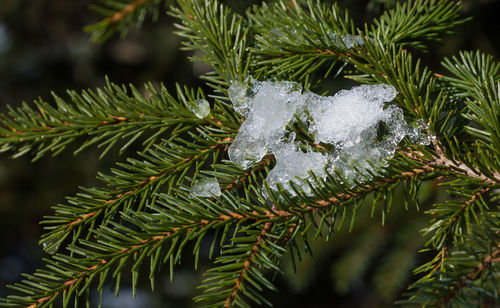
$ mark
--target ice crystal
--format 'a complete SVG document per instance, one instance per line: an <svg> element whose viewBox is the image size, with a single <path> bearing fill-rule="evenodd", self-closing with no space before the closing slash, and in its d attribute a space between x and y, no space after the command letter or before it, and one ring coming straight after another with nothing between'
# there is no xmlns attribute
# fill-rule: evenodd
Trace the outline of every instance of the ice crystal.
<svg viewBox="0 0 500 308"><path fill-rule="evenodd" d="M209 102L203 99L198 99L187 106L190 111L197 117L200 118L204 118L209 115L210 109L210 107Z"/></svg>
<svg viewBox="0 0 500 308"><path fill-rule="evenodd" d="M201 197L205 197L220 196L221 194L221 190L219 185L217 179L213 178L204 178L195 183L192 187L190 192L193 195Z"/></svg>
<svg viewBox="0 0 500 308"><path fill-rule="evenodd" d="M343 47L344 46L350 49L358 45L363 45L363 40L360 35L340 34L340 35L336 33L329 33L328 35L334 44L339 47Z"/></svg>
<svg viewBox="0 0 500 308"><path fill-rule="evenodd" d="M306 39L306 32L298 29L292 28L286 28L277 28L270 30L270 37L274 40L280 43L293 41L298 42L304 44L313 43L317 45L323 44L319 38L308 36ZM358 35L344 34L340 34L333 32L326 32L326 36L330 39L325 42L339 48L346 48L350 49L356 46L364 44L362 37Z"/></svg>

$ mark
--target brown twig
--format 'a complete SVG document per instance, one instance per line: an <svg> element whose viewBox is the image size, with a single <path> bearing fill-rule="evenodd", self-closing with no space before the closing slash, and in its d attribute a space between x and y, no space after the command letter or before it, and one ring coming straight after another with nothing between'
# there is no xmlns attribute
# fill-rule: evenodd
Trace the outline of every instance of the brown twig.
<svg viewBox="0 0 500 308"><path fill-rule="evenodd" d="M460 171L462 174L472 178L480 179L486 183L492 185L498 184L500 181L500 174L496 172L492 174L494 176L489 177L477 170L475 170L468 166L464 163L460 161L456 162L446 157L446 156L443 150L444 148L440 142L436 138L434 141L434 148L436 155L435 164L438 165Z"/></svg>
<svg viewBox="0 0 500 308"><path fill-rule="evenodd" d="M152 0L137 0L133 2L124 7L121 11L115 13L106 19L107 22L111 24L115 24L123 19L128 15L134 12L137 8Z"/></svg>

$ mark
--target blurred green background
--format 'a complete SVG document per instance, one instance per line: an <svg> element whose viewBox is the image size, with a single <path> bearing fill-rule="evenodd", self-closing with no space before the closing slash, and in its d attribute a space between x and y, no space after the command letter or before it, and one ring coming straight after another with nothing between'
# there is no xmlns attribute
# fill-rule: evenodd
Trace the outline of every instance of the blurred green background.
<svg viewBox="0 0 500 308"><path fill-rule="evenodd" d="M117 83L129 83L139 86L145 81L162 82L172 89L176 82L193 86L202 86L198 77L209 69L203 64L187 62L186 58L189 54L179 51L180 41L173 33L172 21L164 14L157 23L146 22L140 30L132 30L125 39L114 38L101 45L90 43L88 34L82 32L82 26L98 21L98 16L87 9L91 0L0 0L0 110L5 113L7 105L16 106L23 101L29 102L38 97L49 100L51 90L62 95L66 89L95 88L104 84L105 75ZM411 280L410 270L430 256L414 253L426 243L417 231L430 219L423 213L434 201L445 199L445 192L430 182L422 188L419 213L412 204L407 212L400 203L396 202L385 226L381 227L379 211L370 219L370 206L365 206L353 231L349 233L344 227L331 242L317 241L313 244L315 258L305 257L294 274L290 260L284 261L283 268L287 275L275 278L280 293L270 293L269 298L276 307L299 307L312 308L335 307L385 307L401 294L405 285ZM98 170L106 171L115 164L117 152L99 161L95 151L88 150L75 158L68 150L55 158L46 157L32 165L29 155L12 161L7 154L0 154L0 298L8 294L5 285L19 280L21 272L31 272L41 265L42 252L37 243L43 228L37 223L50 212L50 206L64 202L64 197L78 192L78 186L99 185L95 179ZM444 43L419 56L437 72L442 72L439 63L443 56L456 54L458 50L481 49L498 57L500 50L500 1L470 0L464 2L464 15L475 18L458 29L458 34L447 37ZM205 263L199 272L194 272L189 261L179 267L172 285L166 275L160 279L156 293L149 292L147 280L142 285L143 289L133 302L127 283L123 285L120 297L116 300L107 292L104 297L104 307L192 307L191 298L197 291L195 287L201 278L200 274L209 263ZM371 20L386 5L392 5L392 0L345 0L339 2L351 12L358 24ZM231 0L231 6L240 7L257 1Z"/></svg>

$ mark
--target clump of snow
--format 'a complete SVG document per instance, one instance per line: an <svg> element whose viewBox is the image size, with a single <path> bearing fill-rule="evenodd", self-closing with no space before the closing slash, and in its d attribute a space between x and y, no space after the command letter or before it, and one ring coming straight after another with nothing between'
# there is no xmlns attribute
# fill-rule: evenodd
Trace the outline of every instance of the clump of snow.
<svg viewBox="0 0 500 308"><path fill-rule="evenodd" d="M373 139L373 130L367 130L373 128L381 121L387 121L396 111L394 108L384 109L384 103L391 101L396 97L397 93L393 86L383 85L365 85L356 87L350 90L343 90L339 92L332 97L326 97L316 96L308 106L308 108L313 124L309 127L309 131L316 135L316 142L332 143L344 147L349 147L364 141L363 139Z"/></svg>
<svg viewBox="0 0 500 308"><path fill-rule="evenodd" d="M276 149L274 154L276 159L276 166L270 171L266 180L271 187L273 187L278 183L282 185L284 189L292 192L289 181L296 181L304 191L309 194L310 188L306 181L310 176L308 171L312 171L315 175L322 177L326 176L324 169L328 161L328 156L318 152L315 152L310 149L306 152L303 151L293 143L285 143L282 148Z"/></svg>
<svg viewBox="0 0 500 308"><path fill-rule="evenodd" d="M282 137L285 131L285 127L295 113L298 107L302 105L305 99L300 93L301 88L298 84L290 82L259 82L253 81L251 86L255 91L253 96L247 97L244 106L248 106L249 110L245 108L241 108L241 96L230 96L237 111L247 115L245 122L241 126L239 132L233 143L229 148L228 152L231 160L246 169L256 161L260 161L264 156ZM241 93L245 92L245 85L239 84L232 86L231 92L236 93Z"/></svg>
<svg viewBox="0 0 500 308"><path fill-rule="evenodd" d="M204 118L209 115L210 109L210 107L209 102L203 99L199 99L187 105L188 110L192 112L196 117L200 118Z"/></svg>
<svg viewBox="0 0 500 308"><path fill-rule="evenodd" d="M416 127L409 125L404 118L403 111L395 105L386 105L398 95L395 88L386 84L357 86L349 90L343 90L332 96L321 96L311 92L301 93L300 85L290 82L261 82L249 79L247 85L243 83L232 83L230 92L242 94L230 96L236 110L247 116L229 150L230 160L246 169L263 158L268 153L274 154L277 164L269 174L267 180L271 187L278 183L291 192L289 181L294 181L307 193L311 193L307 181L310 171L320 177L326 176L325 169L331 172L339 172L350 182L359 181L369 177L367 170L383 167L394 153L399 142L407 135L415 143L425 144L429 139L423 132L422 122ZM316 152L309 146L306 151L302 151L295 142L295 133L286 134L286 125L293 120L296 113L309 124L309 133L314 136L316 143L330 144L334 150L327 153ZM245 108L238 109L242 102L245 101Z"/></svg>
<svg viewBox="0 0 500 308"><path fill-rule="evenodd" d="M196 196L203 197L207 197L220 196L222 193L218 182L216 178L204 178L195 183L191 188L191 194Z"/></svg>

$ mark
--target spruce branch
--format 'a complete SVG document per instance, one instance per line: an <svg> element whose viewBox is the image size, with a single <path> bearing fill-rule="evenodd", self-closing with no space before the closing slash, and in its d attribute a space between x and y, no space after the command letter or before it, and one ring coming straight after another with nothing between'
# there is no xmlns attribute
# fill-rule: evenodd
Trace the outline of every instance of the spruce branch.
<svg viewBox="0 0 500 308"><path fill-rule="evenodd" d="M385 12L379 19L375 19L373 23L372 30L374 37L378 39L386 45L391 45L396 44L402 47L409 47L424 50L428 49L426 43L441 41L443 34L453 33L452 29L458 25L468 21L459 15L462 5L460 1L418 0L417 0L397 3L396 7Z"/></svg>
<svg viewBox="0 0 500 308"><path fill-rule="evenodd" d="M84 91L80 94L74 91L68 92L71 102L66 101L54 94L55 107L48 103L41 100L35 101L33 107L26 104L16 109L10 108L9 114L1 116L0 137L0 149L4 152L14 152L13 157L18 157L29 152L34 154L33 160L37 160L49 153L56 155L65 149L70 143L84 139L83 144L78 147L75 154L93 145L103 148L101 157L123 140L128 140L120 148L120 152L124 152L127 148L142 137L146 137L143 144L146 149L153 144L161 137L169 134L174 135L178 134L180 124L185 124L193 126L204 123L216 126L221 120L228 124L228 118L224 120L220 117L216 119L212 116L204 119L200 119L187 109L189 102L187 97L179 91L179 99L174 98L163 86L159 91L150 84L146 86L146 95L142 94L132 86L128 89L108 82L106 87L92 91Z"/></svg>
<svg viewBox="0 0 500 308"><path fill-rule="evenodd" d="M271 6L265 4L260 8L256 8L254 14L248 14L254 28L258 30L256 38L257 46L252 49L257 58L256 73L264 78L268 75L272 76L276 75L312 83L311 78L321 68L326 68L326 74L321 79L325 78L335 69L339 75L352 58L356 60L355 51L361 51L365 48L358 46L348 47L341 39L343 35L350 36L358 34L360 30L356 29L348 14L342 12L336 4L330 7L318 1L309 0L304 7L292 0L292 5L288 5L284 2L279 2ZM365 25L363 41L375 45L380 44L385 53L392 48L407 48L426 49L425 42L440 40L440 36L443 32L448 33L456 26L466 21L460 18L459 13L461 6L461 2L451 1L420 0L398 4L396 8L385 13L380 19L376 19L371 26ZM388 64L394 64L395 58L388 55L386 59L392 59ZM300 24L296 24L296 20L302 20ZM373 65L378 61L368 61Z"/></svg>
<svg viewBox="0 0 500 308"><path fill-rule="evenodd" d="M423 307L453 307L459 305L480 305L484 303L498 303L498 292L495 280L498 275L499 270L497 265L500 260L498 257L499 253L499 223L498 203L494 210L480 215L480 223L476 224L470 236L465 236L463 241L452 247L448 253L442 258L442 262L427 275L412 285L409 299L401 302L408 304L418 304Z"/></svg>
<svg viewBox="0 0 500 308"><path fill-rule="evenodd" d="M242 16L232 11L217 0L189 0L187 1L178 1L178 6L169 11L170 15L180 20L181 23L175 24L178 30L177 34L187 40L183 42L183 50L196 51L201 52L200 56L195 55L189 59L193 61L200 61L209 64L216 74L208 74L203 77L209 84L219 92L224 92L231 81L240 80L247 75L251 57L247 49L247 38L249 30Z"/></svg>
<svg viewBox="0 0 500 308"><path fill-rule="evenodd" d="M97 242L84 240L80 240L80 244L73 244L67 248L75 254L81 255L85 261L77 260L70 255L57 254L52 257L63 263L60 271L52 272L41 272L42 276L28 276L28 279L42 286L36 291L26 285L16 285L16 289L22 292L28 292L33 295L22 299L35 307L42 304L50 302L60 295L64 293L66 303L72 295L85 294L84 289L88 288L92 280L96 279L98 274L105 273L103 278L99 278L99 285L102 286L112 266L122 268L133 253L142 256L154 256L151 250L172 237L183 234L190 240L199 242L198 236L203 236L206 232L205 228L221 228L225 225L235 223L240 224L255 221L248 226L264 223L265 230L269 229L273 222L291 221L281 234L280 240L272 239L283 248L292 239L296 227L301 224L298 217L306 217L308 212L320 211L322 207L333 207L337 204L351 203L380 187L367 186L359 190L359 194L341 194L324 201L318 201L314 204L308 205L302 205L300 209L295 209L291 207L287 210L267 207L263 204L247 203L248 211L241 205L234 207L234 198L228 195L229 191L224 194L225 198L217 200L197 199L202 204L192 204L192 196L178 191L176 199L168 194L161 194L158 202L154 205L149 206L156 214L139 213L123 216L125 221L133 223L142 230L138 233L113 222L96 230ZM421 170L414 168L413 173L407 172L402 176L410 177L423 175ZM4 303L19 303L20 297L12 297ZM237 297L236 293L233 297L225 297L224 300L235 301ZM52 280L59 281L59 287L54 288ZM50 285L53 292L48 294L45 287ZM176 263L179 259L180 251L175 251ZM393 181L386 180L383 185L395 184ZM252 250L257 254L258 249L253 249L258 241L251 245ZM250 266L243 266L244 271L249 270ZM68 273L62 277L58 276L61 272ZM68 266L73 264L80 264L75 268ZM49 281L44 280L47 276L52 277ZM264 234L257 238L263 241ZM174 258L174 251L168 255ZM233 246L228 246L229 253ZM234 292L236 288L231 290L230 295ZM245 299L238 299L239 303ZM136 270L139 266L134 264Z"/></svg>
<svg viewBox="0 0 500 308"><path fill-rule="evenodd" d="M500 256L498 207L500 178L499 145L499 64L481 53L464 53L443 63L453 76L435 74L412 55L411 49L423 50L465 19L459 18L460 3L453 1L419 0L400 4L360 30L338 5L327 6L319 1L285 1L253 7L243 16L233 12L219 1L188 0L179 2L169 13L179 20L177 34L186 39L183 49L196 52L192 60L208 63L215 70L203 77L214 90L209 113L201 116L192 111L193 103L206 97L204 92L178 88L177 96L148 87L145 94L110 84L102 90L71 93L72 104L56 97L57 108L40 100L33 108L26 105L4 117L0 129L2 149L20 154L32 151L37 159L49 152L56 154L78 137L87 138L78 151L95 143L105 147L103 155L121 139L127 139L122 151L135 141L147 137L138 158L131 158L107 175L100 174L104 187L83 189L65 205L56 205L54 215L46 217L47 233L41 238L46 250L54 254L46 260L47 266L12 287L25 296L14 295L0 301L0 306L51 307L62 294L64 307L68 306L71 299L89 296L92 284L101 292L106 281L114 281L118 293L122 274L130 265L134 292L145 260L150 260L149 278L154 288L155 275L163 264L169 264L172 276L175 265L181 262L185 248L191 243L197 269L202 243L210 241L210 257L216 265L207 271L203 285L204 293L195 299L212 307L250 307L256 304L270 304L261 293L265 289L275 290L268 273L280 273L279 263L288 250L293 259L309 249L308 239L312 235L327 239L351 217L351 229L365 198L373 195L372 214L382 202L382 224L387 219L396 189L403 187L403 201L416 200L421 182L446 179L451 200L435 205L429 212L434 216L424 230L429 237L428 244L438 255L417 270L427 275L413 285L408 303L426 306L442 306L486 300L498 301L498 291L493 279L498 277ZM227 152L243 120L228 103L228 85L250 78L300 81L306 90L333 74L340 75L347 67L350 71L349 78L364 84L391 84L399 93L395 100L408 121L420 120L433 141L429 146L402 141L393 156L372 170L357 170L359 177L349 178L326 170L323 177L310 173L305 186L290 182L287 189L280 185L271 188L264 179L277 160L269 154L246 170L226 160ZM118 0L104 3L114 8L106 13L106 19L93 27L96 39L104 39L114 31L142 21L146 15L156 13L163 0ZM332 152L332 145L318 144L298 116L286 129L296 134L296 143L318 152ZM216 181L221 194L202 197L190 192L196 182L207 178ZM396 257L412 254L422 239L393 254L393 263L406 268L410 264Z"/></svg>
<svg viewBox="0 0 500 308"><path fill-rule="evenodd" d="M50 264L46 270L39 270L35 275L27 275L27 280L13 286L17 290L29 296L12 296L0 302L2 304L30 305L32 307L40 307L51 303L62 294L65 307L69 302L70 298L84 294L94 280L99 279L98 291L102 292L102 287L110 275L116 282L118 291L121 272L127 262L133 264L132 269L133 275L138 275L140 265L144 263L144 258L151 258L152 264L150 279L154 281L154 274L161 263L170 262L170 267L179 262L182 250L187 241L198 242L195 251L199 251L199 244L209 229L224 229L226 225L243 223L252 220L258 222L270 219L259 212L255 215L241 209L233 209L231 202L204 200L199 200L201 204L192 204L192 197L185 193L178 191L178 198L174 198L167 194L162 194L157 205L150 207L156 214L138 213L123 214L124 221L140 228L140 232L113 222L94 231L96 240L82 240L68 247L71 254L56 254L46 261ZM249 203L250 209L261 211L261 208ZM135 291L137 279L134 279L133 287ZM276 215L272 219L283 219ZM179 214L173 216L174 211ZM171 245L166 247L167 242Z"/></svg>
<svg viewBox="0 0 500 308"><path fill-rule="evenodd" d="M432 246L436 251L436 256L429 262L419 267L416 272L426 272L430 275L441 268L448 256L449 252L457 243L461 243L465 238L471 234L474 226L480 224L479 218L477 213L482 214L489 210L487 200L488 195L491 191L491 187L479 188L472 190L450 183L454 191L449 191L450 195L455 195L469 198L466 200L448 200L443 204L435 204L433 209L427 211L428 214L433 215L430 225L422 230L423 234L428 237L427 246Z"/></svg>
<svg viewBox="0 0 500 308"><path fill-rule="evenodd" d="M460 52L459 58L455 57L445 59L442 64L447 69L454 75L450 76L443 76L442 78L449 88L452 84L455 90L454 94L462 98L465 97L465 102L467 109L463 112L463 116L473 123L469 123L466 127L467 132L478 139L483 147L487 149L496 155L500 154L500 138L498 132L500 128L500 62L495 62L493 56L478 51L474 52Z"/></svg>
<svg viewBox="0 0 500 308"><path fill-rule="evenodd" d="M500 263L500 258L497 257L500 256L500 242L496 248L488 255L468 274L458 283L452 287L449 293L444 297L442 301L437 304L437 307L443 307L447 305L457 294L462 289L467 286L468 282L473 281L479 277L484 271L488 270L493 263Z"/></svg>
<svg viewBox="0 0 500 308"><path fill-rule="evenodd" d="M272 245L269 234L273 226L273 222L266 222L259 232L246 231L246 237L232 239L233 244L225 250L223 250L222 254L215 262L222 264L208 271L202 287L210 293L209 300L213 303L207 307L231 307L235 304L242 307L251 307L243 297L244 295L258 304L264 303L269 304L259 293L262 289L261 284L271 289L275 289L269 281L263 277L263 274L254 263L258 258L261 264L264 259L268 267L278 270L278 267L272 263L271 259L276 247L268 247ZM217 289L219 294L215 299L212 294ZM199 296L197 300L203 300L207 298L203 296ZM222 290L218 290L222 284L225 288ZM257 235L255 239L252 237L253 233ZM268 256L269 252L271 252L271 256ZM231 280L234 282L230 284Z"/></svg>
<svg viewBox="0 0 500 308"><path fill-rule="evenodd" d="M211 155L215 155L226 150L232 139L226 136L226 138L209 142L195 150L187 148L183 150L179 143L170 142L170 148L162 147L150 151L149 155L142 155L148 161L129 160L129 164L121 164L122 170L113 170L114 176L107 176L101 175L101 179L109 186L116 188L112 189L94 188L84 190L75 197L69 199L70 205L59 205L54 207L55 215L46 217L42 223L48 225L44 228L50 232L43 235L41 241L46 251L54 253L69 235L85 233L87 229L95 225L98 219L100 226L111 220L122 210L141 210L147 203L155 200L154 193L164 186L172 187L175 182L181 182L188 170L199 168L200 162L204 161Z"/></svg>
<svg viewBox="0 0 500 308"><path fill-rule="evenodd" d="M432 167L436 167L449 174L456 177L458 175L465 176L476 181L476 183L483 183L480 185L489 185L494 187L500 183L500 177L498 173L488 174L483 173L466 163L453 158L448 157L448 153L443 152L443 146L439 140L435 139L433 142L434 152L431 159L426 158L424 153L417 151L401 151L402 154L413 160L421 162L423 164L427 164ZM453 172L448 173L450 170Z"/></svg>
<svg viewBox="0 0 500 308"><path fill-rule="evenodd" d="M257 45L251 49L256 56L257 64L254 69L256 75L263 79L269 76L290 77L295 80L308 82L312 74L322 67L328 66L327 73L324 78L328 76L331 71L335 70L337 75L343 70L343 64L337 65L340 57L334 57L346 51L346 47L338 44L340 35L355 32L348 13L342 13L338 5L329 6L318 1L307 1L305 7L295 1L287 3L283 2L274 3L269 5L265 3L260 7L255 7L253 12L248 17L257 34L255 38ZM302 20L298 25L296 20ZM320 50L328 50L324 53Z"/></svg>

